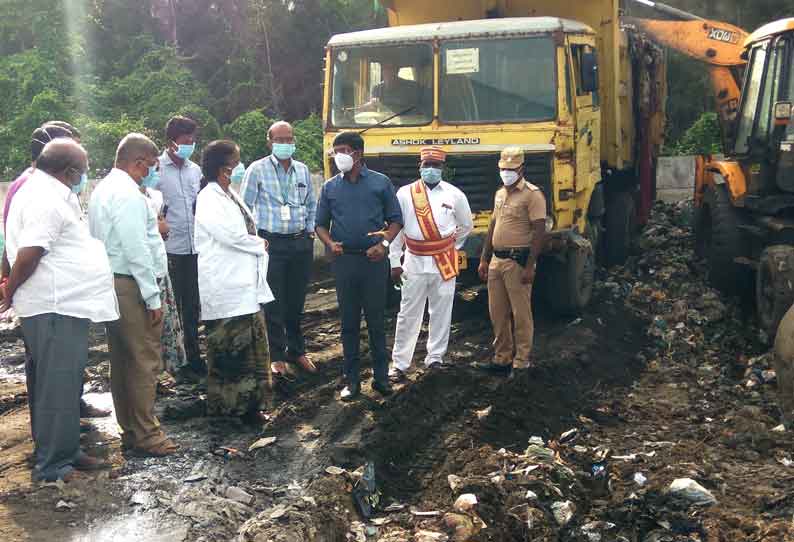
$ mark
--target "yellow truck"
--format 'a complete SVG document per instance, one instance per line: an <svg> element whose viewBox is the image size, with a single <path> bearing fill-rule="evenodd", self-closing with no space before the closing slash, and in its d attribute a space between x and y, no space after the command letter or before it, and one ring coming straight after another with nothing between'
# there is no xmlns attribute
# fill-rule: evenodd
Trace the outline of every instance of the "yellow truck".
<svg viewBox="0 0 794 542"><path fill-rule="evenodd" d="M525 151L526 179L542 189L547 199L549 243L539 262L538 280L548 302L560 313L577 313L590 301L596 258L620 264L627 255L633 230L647 220L653 199L655 161L663 139L666 90L665 58L661 49L620 24L618 0L464 0L427 2L420 0L380 0L388 15L390 27L332 36L327 46L323 114L326 149L340 131L357 130L364 136L366 165L389 176L398 188L417 179L419 148L431 144L440 145L449 153L444 179L465 191L475 216L475 230L464 248L467 258L479 257L499 181L497 162L500 151L507 146L519 146ZM326 177L335 173L332 159L325 162Z"/></svg>

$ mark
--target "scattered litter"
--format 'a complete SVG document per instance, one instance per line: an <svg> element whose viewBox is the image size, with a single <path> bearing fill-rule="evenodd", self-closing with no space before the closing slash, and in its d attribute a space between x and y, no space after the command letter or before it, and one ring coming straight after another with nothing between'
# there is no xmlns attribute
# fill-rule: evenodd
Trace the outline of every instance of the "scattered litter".
<svg viewBox="0 0 794 542"><path fill-rule="evenodd" d="M530 444L530 445L526 450L525 454L529 459L542 462L552 462L555 457L554 451L548 448L534 444Z"/></svg>
<svg viewBox="0 0 794 542"><path fill-rule="evenodd" d="M396 502L389 505L383 509L384 512L391 513L400 511L404 510L406 506L404 504L396 503Z"/></svg>
<svg viewBox="0 0 794 542"><path fill-rule="evenodd" d="M468 493L459 496L456 500L454 504L454 509L460 512L467 512L471 510L478 502L477 498L474 494Z"/></svg>
<svg viewBox="0 0 794 542"><path fill-rule="evenodd" d="M418 517L436 517L441 515L441 512L437 511L421 511L417 509L412 508L411 510L411 514Z"/></svg>
<svg viewBox="0 0 794 542"><path fill-rule="evenodd" d="M776 460L785 467L790 467L794 465L794 461L786 457L783 457Z"/></svg>
<svg viewBox="0 0 794 542"><path fill-rule="evenodd" d="M456 490L460 485L462 483L462 479L458 476L451 474L447 477L448 484L452 490L453 491L457 491Z"/></svg>
<svg viewBox="0 0 794 542"><path fill-rule="evenodd" d="M215 455L226 459L230 459L234 457L240 458L245 456L244 453L234 448L230 447L222 446L212 452L214 456Z"/></svg>
<svg viewBox="0 0 794 542"><path fill-rule="evenodd" d="M555 520L560 526L564 526L568 524L574 516L575 510L575 505L570 501L559 501L552 504L551 507Z"/></svg>
<svg viewBox="0 0 794 542"><path fill-rule="evenodd" d="M156 500L154 496L151 492L147 491L140 490L133 493L130 499L130 503L133 505L137 505L145 507L149 507L155 504Z"/></svg>
<svg viewBox="0 0 794 542"><path fill-rule="evenodd" d="M579 433L578 429L574 428L563 433L560 437L559 442L563 444L570 442L577 438Z"/></svg>
<svg viewBox="0 0 794 542"><path fill-rule="evenodd" d="M339 467L334 466L330 466L325 469L326 474L327 473L333 475L341 475L347 472L346 470Z"/></svg>
<svg viewBox="0 0 794 542"><path fill-rule="evenodd" d="M489 416L492 410L492 406L490 406L484 409L475 411L477 418L481 420Z"/></svg>
<svg viewBox="0 0 794 542"><path fill-rule="evenodd" d="M433 531L420 530L415 533L414 538L414 542L446 542L450 539L446 534Z"/></svg>
<svg viewBox="0 0 794 542"><path fill-rule="evenodd" d="M287 512L287 507L283 505L278 505L273 507L269 515L269 519L278 519L284 516Z"/></svg>
<svg viewBox="0 0 794 542"><path fill-rule="evenodd" d="M272 445L277 439L277 437L265 437L256 441L250 445L248 450L249 452Z"/></svg>
<svg viewBox="0 0 794 542"><path fill-rule="evenodd" d="M669 492L678 495L696 504L703 505L717 504L717 500L712 493L692 479L688 478L681 478L673 481L669 487Z"/></svg>
<svg viewBox="0 0 794 542"><path fill-rule="evenodd" d="M69 510L74 509L77 505L73 503L63 500L59 500L56 505L56 510Z"/></svg>
<svg viewBox="0 0 794 542"><path fill-rule="evenodd" d="M779 424L779 425L774 427L771 431L776 432L785 432L786 430L784 424Z"/></svg>
<svg viewBox="0 0 794 542"><path fill-rule="evenodd" d="M231 486L226 489L226 498L236 501L248 506L252 505L255 500L255 497L238 487Z"/></svg>
<svg viewBox="0 0 794 542"><path fill-rule="evenodd" d="M529 500L536 500L538 499L538 495L533 491L532 490L528 490L526 494L526 499Z"/></svg>
<svg viewBox="0 0 794 542"><path fill-rule="evenodd" d="M353 490L353 500L356 507L359 512L364 519L369 519L379 506L380 500L380 492L376 484L374 463L368 461L364 467L364 472L361 478L355 484Z"/></svg>
<svg viewBox="0 0 794 542"><path fill-rule="evenodd" d="M642 474L642 473L638 472L634 474L633 479L636 484L640 486L644 486L647 481L647 477Z"/></svg>
<svg viewBox="0 0 794 542"><path fill-rule="evenodd" d="M543 438L538 436L532 436L529 440L529 444L532 445L545 446L545 442Z"/></svg>

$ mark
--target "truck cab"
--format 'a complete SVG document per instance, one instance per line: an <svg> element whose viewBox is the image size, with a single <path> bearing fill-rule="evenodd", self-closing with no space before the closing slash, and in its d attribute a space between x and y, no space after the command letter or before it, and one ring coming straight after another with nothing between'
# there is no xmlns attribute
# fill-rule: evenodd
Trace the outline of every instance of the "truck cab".
<svg viewBox="0 0 794 542"><path fill-rule="evenodd" d="M551 302L560 313L576 313L590 300L595 262L595 248L599 245L607 208L602 178L635 168L631 158L638 146L632 107L639 79L632 78L632 53L627 36L622 36L625 84L619 89L599 77L599 45L604 38L584 22L558 17L515 17L412 24L332 36L327 46L324 109L325 148L330 148L334 137L341 131L356 130L365 137L365 160L368 166L389 176L397 188L417 180L420 147L439 144L448 152L444 179L465 191L475 217L475 229L464 247L467 258L478 258L486 235L496 190L501 186L497 162L502 148L515 145L525 150L525 179L542 189L547 202L548 247L540 262L539 280L546 279ZM609 119L607 150L602 144L604 109ZM629 108L620 131L616 119L622 108ZM335 173L332 159L325 160L326 177ZM623 229L627 230L632 217L624 217Z"/></svg>

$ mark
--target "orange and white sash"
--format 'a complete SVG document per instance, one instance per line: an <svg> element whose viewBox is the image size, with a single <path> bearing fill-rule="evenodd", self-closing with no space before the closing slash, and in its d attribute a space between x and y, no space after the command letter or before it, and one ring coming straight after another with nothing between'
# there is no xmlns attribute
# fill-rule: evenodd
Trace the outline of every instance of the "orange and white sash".
<svg viewBox="0 0 794 542"><path fill-rule="evenodd" d="M413 183L410 187L410 192L417 220L425 240L415 240L405 237L406 246L411 253L418 256L432 256L444 281L455 278L459 273L459 267L454 236L442 237L434 218L429 200L425 183L420 180Z"/></svg>

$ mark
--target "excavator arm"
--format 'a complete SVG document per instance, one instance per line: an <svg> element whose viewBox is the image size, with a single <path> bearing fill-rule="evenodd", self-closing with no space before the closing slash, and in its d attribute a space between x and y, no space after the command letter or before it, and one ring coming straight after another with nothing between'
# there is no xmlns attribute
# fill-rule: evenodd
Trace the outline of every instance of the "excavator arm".
<svg viewBox="0 0 794 542"><path fill-rule="evenodd" d="M650 39L692 58L707 64L721 126L725 135L731 134L736 117L740 98L740 83L735 69L744 65L746 61L742 58L747 32L731 24L704 19L661 3L648 0L632 0L636 3L650 8L659 13L676 20L661 20L627 17L623 17L623 23L633 26L645 33Z"/></svg>

